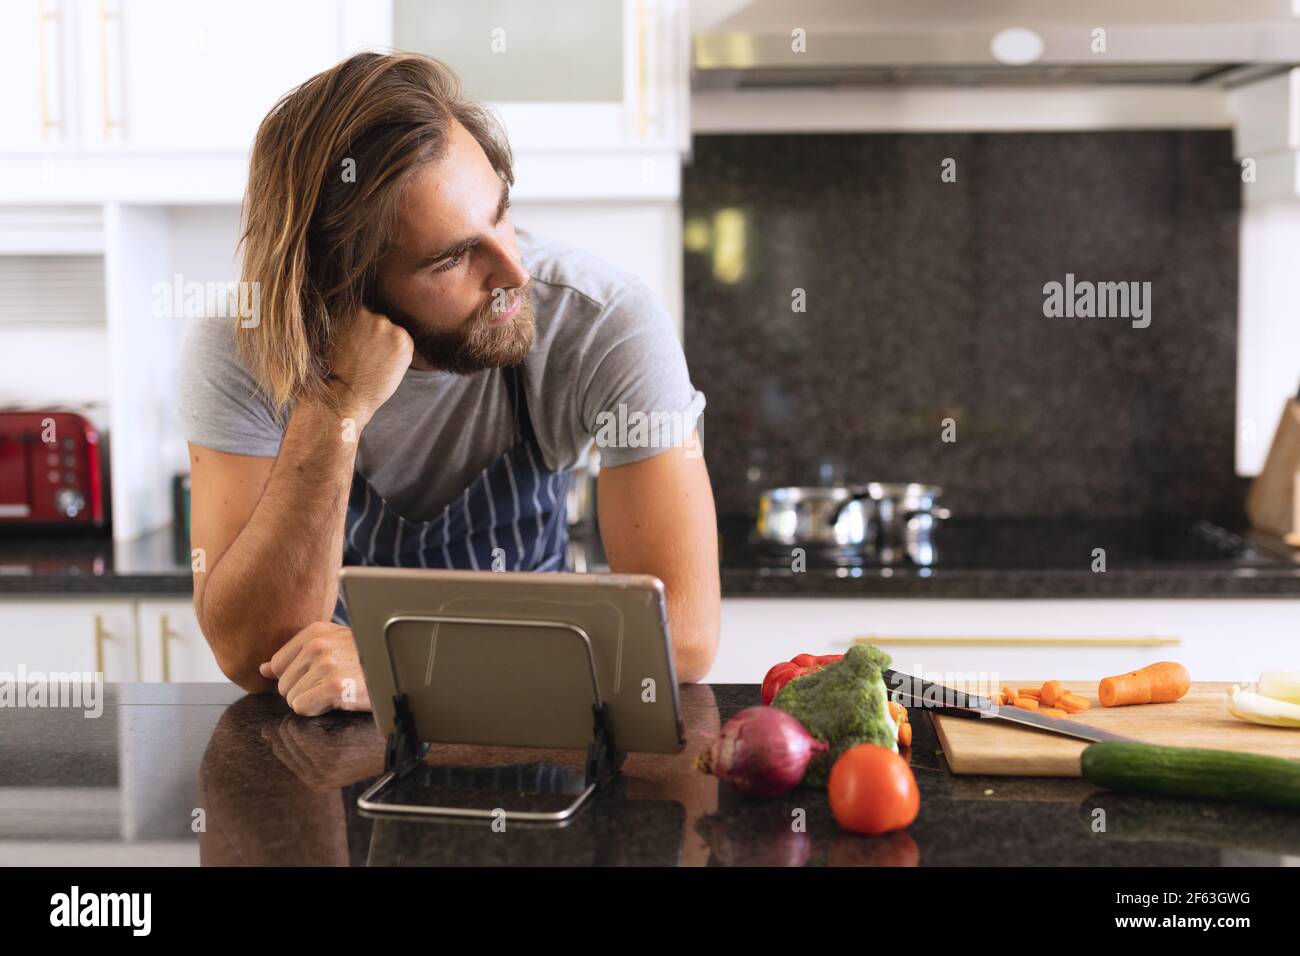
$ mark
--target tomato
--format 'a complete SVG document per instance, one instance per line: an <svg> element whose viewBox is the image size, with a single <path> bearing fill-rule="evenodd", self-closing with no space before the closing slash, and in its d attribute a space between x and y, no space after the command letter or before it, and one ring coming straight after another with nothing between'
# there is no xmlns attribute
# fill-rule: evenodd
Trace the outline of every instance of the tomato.
<svg viewBox="0 0 1300 956"><path fill-rule="evenodd" d="M919 811L920 798L914 775L905 761L891 750L874 744L861 744L850 749L840 756L832 768L828 784L828 794L833 815L840 825L850 831L871 835L877 835L905 828L915 821Z"/></svg>
<svg viewBox="0 0 1300 956"><path fill-rule="evenodd" d="M836 663L842 660L844 655L840 654L831 654L829 655L821 655L816 657L816 660L819 665L824 666L832 663Z"/></svg>
<svg viewBox="0 0 1300 956"><path fill-rule="evenodd" d="M802 653L792 658L791 662L801 667L811 667L819 664L819 660L816 656L806 653Z"/></svg>

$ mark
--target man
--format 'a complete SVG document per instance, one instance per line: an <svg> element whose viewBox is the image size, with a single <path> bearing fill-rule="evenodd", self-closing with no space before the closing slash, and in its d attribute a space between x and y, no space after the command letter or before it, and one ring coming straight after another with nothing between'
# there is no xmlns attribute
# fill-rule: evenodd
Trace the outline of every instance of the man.
<svg viewBox="0 0 1300 956"><path fill-rule="evenodd" d="M290 92L265 118L255 139L244 211L243 281L258 292L255 319L199 322L182 359L182 410L191 447L193 548L202 549L194 586L198 618L223 672L251 693L278 690L299 715L370 707L336 577L341 564L563 571L567 536L564 500L570 469L598 436L602 458L597 490L601 540L613 571L654 574L665 582L677 675L683 682L702 679L716 654L719 620L716 516L695 423L705 398L692 387L672 322L642 283L591 256L515 230L509 215L510 149L490 112L462 97L454 73L425 56L365 54L354 56ZM611 429L638 416L653 416L659 428Z"/></svg>

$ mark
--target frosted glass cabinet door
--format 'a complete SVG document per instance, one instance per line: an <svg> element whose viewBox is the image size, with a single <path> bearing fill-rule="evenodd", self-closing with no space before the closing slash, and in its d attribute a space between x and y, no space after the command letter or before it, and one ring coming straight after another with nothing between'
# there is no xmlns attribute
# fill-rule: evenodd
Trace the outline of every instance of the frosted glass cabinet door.
<svg viewBox="0 0 1300 956"><path fill-rule="evenodd" d="M685 51L677 48L682 4L675 0L513 0L394 0L393 36L395 48L427 54L448 63L461 76L467 95L493 104L505 122L514 148L530 150L576 150L667 146L675 143L678 100L685 89Z"/></svg>
<svg viewBox="0 0 1300 956"><path fill-rule="evenodd" d="M621 102L624 96L625 6L620 0L478 0L472 4L458 0L394 0L394 37L398 48L437 57L452 66L461 77L468 95L491 102Z"/></svg>

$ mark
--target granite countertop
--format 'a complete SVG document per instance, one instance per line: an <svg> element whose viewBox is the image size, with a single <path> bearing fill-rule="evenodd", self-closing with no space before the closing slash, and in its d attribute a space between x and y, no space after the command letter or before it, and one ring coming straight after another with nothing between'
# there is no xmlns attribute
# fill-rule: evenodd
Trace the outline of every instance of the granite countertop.
<svg viewBox="0 0 1300 956"><path fill-rule="evenodd" d="M79 594L160 595L192 595L192 579L188 543L170 527L127 542L115 542L105 534L56 533L0 536L0 595L75 595Z"/></svg>
<svg viewBox="0 0 1300 956"><path fill-rule="evenodd" d="M914 710L915 740L909 756L922 794L921 815L909 830L877 839L848 834L834 823L823 791L803 790L772 800L750 800L691 767L706 738L740 708L758 703L757 685L687 685L681 692L688 747L677 755L629 754L621 778L560 830L508 824L502 833L483 823L377 821L357 813L356 798L381 769L383 743L368 714L334 714L314 719L295 717L277 696L248 696L229 684L108 684L102 717L87 719L73 709L0 708L0 788L7 812L0 816L0 860L14 865L60 859L71 865L150 863L301 865L928 865L1273 865L1300 852L1295 816L1256 807L1106 793L1078 779L955 777L947 771L929 720ZM572 764L579 754L438 746L430 762L468 767L553 757ZM1092 832L1096 808L1107 810L1108 833ZM806 810L806 833L791 830L792 815Z"/></svg>
<svg viewBox="0 0 1300 956"><path fill-rule="evenodd" d="M1207 523L1208 532L1169 539L1140 526L1015 523L959 523L935 536L937 560L931 567L904 561L892 566L865 564L835 568L812 557L805 569L794 570L789 556L758 548L749 538L749 521L733 516L720 519L720 573L723 597L1076 598L1163 598L1300 597L1300 554L1275 537L1256 531L1227 532ZM188 542L168 528L127 543L115 543L105 536L65 535L34 537L0 536L0 596L101 594L190 595L192 588ZM569 563L577 571L608 570L597 532L579 527L571 532ZM1092 549L1102 543L1111 557L1105 574L1092 570Z"/></svg>

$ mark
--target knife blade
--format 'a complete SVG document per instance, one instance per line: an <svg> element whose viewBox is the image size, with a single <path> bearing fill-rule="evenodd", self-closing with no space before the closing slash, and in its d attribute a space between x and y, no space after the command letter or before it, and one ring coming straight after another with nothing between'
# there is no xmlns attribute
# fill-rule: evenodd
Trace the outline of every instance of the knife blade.
<svg viewBox="0 0 1300 956"><path fill-rule="evenodd" d="M904 705L916 706L935 713L968 718L1000 720L1092 742L1103 741L1137 742L1130 738L1091 726L1081 722L1052 717L1022 708L998 705L992 699L964 692L889 669L883 669L882 674L891 698Z"/></svg>

